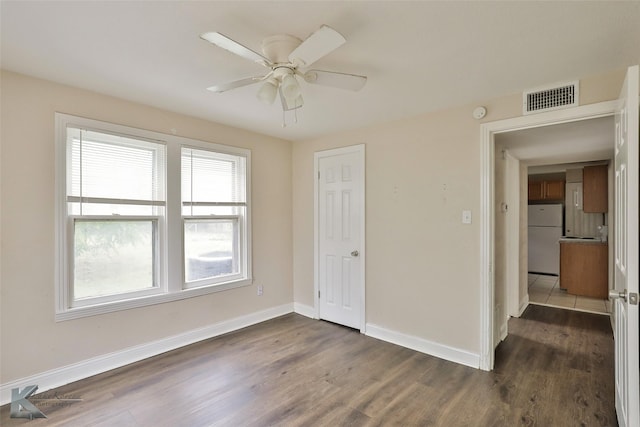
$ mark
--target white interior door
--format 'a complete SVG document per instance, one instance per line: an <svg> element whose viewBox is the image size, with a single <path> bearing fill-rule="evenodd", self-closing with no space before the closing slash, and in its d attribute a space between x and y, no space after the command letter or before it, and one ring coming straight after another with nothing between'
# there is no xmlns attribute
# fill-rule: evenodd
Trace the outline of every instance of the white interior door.
<svg viewBox="0 0 640 427"><path fill-rule="evenodd" d="M635 66L629 68L619 99L619 109L616 113L615 158L615 247L614 251L615 263L614 289L610 292L614 300L615 379L616 407L618 422L621 427L640 426L639 367L638 263L639 232L638 225L638 197L639 193L638 176L639 112L638 105L639 83L639 67Z"/></svg>
<svg viewBox="0 0 640 427"><path fill-rule="evenodd" d="M316 191L316 249L316 272L318 296L318 317L329 321L364 330L364 160L364 145L343 148L316 153L317 182Z"/></svg>

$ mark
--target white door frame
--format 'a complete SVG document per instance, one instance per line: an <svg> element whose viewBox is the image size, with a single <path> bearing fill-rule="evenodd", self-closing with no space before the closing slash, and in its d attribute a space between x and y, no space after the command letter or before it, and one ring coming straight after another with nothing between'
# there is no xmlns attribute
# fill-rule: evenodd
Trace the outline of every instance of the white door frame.
<svg viewBox="0 0 640 427"><path fill-rule="evenodd" d="M481 125L480 149L481 153L480 202L480 243L481 247L480 260L480 306L480 369L488 371L492 370L494 366L494 339L493 335L494 321L493 317L494 303L494 267L495 263L494 240L494 226L495 222L494 201L494 162L495 148L494 135L500 133L603 117L614 115L617 101L608 101L563 110L559 110L485 123Z"/></svg>
<svg viewBox="0 0 640 427"><path fill-rule="evenodd" d="M320 151L314 153L314 308L315 318L320 319L319 288L319 258L320 254L319 245L319 179L318 181L320 159L333 156L354 153L358 154L359 160L361 163L361 175L362 189L360 198L357 202L362 207L361 211L359 252L361 285L360 298L360 325L359 329L362 334L366 332L365 264L366 259L365 232L365 200L366 184L365 180L366 176L365 169L365 143L356 145L339 148Z"/></svg>
<svg viewBox="0 0 640 427"><path fill-rule="evenodd" d="M505 154L507 164L506 166L505 177L507 181L505 199L508 209L506 239L505 245L506 260L505 305L506 323L510 316L518 317L522 314L521 309L521 300L519 295L520 267L521 256L520 251L520 218L522 214L520 207L521 199L521 165L520 160L512 156L507 150ZM507 332L507 325L505 325L505 333ZM503 334L502 340L507 336Z"/></svg>

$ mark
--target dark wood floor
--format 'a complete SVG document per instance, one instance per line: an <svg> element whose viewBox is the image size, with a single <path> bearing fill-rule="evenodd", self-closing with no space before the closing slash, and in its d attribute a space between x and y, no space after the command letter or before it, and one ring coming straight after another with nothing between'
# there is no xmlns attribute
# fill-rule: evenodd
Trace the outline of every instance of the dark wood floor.
<svg viewBox="0 0 640 427"><path fill-rule="evenodd" d="M498 347L496 367L493 372L485 372L459 365L367 337L347 328L291 314L220 337L199 343L56 389L58 396L80 398L81 402L62 405L37 404L49 418L30 421L10 418L8 404L0 408L1 425L56 426L384 426L615 426L612 335L608 317L539 306L529 306L522 318L510 320L510 336ZM42 394L51 397L54 390Z"/></svg>

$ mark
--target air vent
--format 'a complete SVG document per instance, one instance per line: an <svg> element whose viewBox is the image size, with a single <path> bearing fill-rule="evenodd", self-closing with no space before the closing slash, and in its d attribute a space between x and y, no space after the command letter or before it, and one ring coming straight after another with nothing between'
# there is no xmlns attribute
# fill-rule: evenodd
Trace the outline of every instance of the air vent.
<svg viewBox="0 0 640 427"><path fill-rule="evenodd" d="M572 82L523 92L523 114L530 114L560 109L578 106L579 86L579 81Z"/></svg>

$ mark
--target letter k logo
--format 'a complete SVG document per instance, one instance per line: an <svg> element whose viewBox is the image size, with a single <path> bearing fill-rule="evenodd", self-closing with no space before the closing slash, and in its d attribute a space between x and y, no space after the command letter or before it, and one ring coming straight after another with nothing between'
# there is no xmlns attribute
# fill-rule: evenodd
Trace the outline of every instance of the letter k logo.
<svg viewBox="0 0 640 427"><path fill-rule="evenodd" d="M31 395L35 393L38 388L36 385L31 385L23 388L22 392L17 388L12 389L12 397L10 407L10 418L27 418L31 419L36 418L47 418L45 414L40 411L37 407L27 400Z"/></svg>

